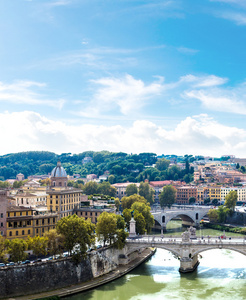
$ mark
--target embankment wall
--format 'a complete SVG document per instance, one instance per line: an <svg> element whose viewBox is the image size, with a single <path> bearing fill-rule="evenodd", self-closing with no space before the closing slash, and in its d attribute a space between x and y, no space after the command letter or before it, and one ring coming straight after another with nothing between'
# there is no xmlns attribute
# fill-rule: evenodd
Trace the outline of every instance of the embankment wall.
<svg viewBox="0 0 246 300"><path fill-rule="evenodd" d="M127 253L127 249L118 250L111 247L91 252L88 256L88 258L76 264L71 258L62 258L62 259L26 265L22 265L0 268L0 299L8 297L19 296L37 293L53 290L88 281L99 276L106 274L115 269L116 269L120 262L119 255L124 255ZM128 261L135 257L135 255L128 256Z"/></svg>

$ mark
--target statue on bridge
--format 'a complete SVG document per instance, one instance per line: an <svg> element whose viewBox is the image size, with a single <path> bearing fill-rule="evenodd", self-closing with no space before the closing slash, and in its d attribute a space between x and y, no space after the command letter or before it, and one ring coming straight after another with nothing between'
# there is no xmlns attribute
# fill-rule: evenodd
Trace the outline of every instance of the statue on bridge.
<svg viewBox="0 0 246 300"><path fill-rule="evenodd" d="M182 242L185 243L190 242L190 232L188 231L186 231L182 233Z"/></svg>
<svg viewBox="0 0 246 300"><path fill-rule="evenodd" d="M196 232L196 228L195 228L191 226L190 226L188 230L190 234L190 239L197 239Z"/></svg>

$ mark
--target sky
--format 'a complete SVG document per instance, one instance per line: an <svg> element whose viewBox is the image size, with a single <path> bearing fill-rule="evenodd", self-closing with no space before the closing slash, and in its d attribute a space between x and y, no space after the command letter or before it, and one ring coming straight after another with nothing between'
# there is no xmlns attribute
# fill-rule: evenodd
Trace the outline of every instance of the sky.
<svg viewBox="0 0 246 300"><path fill-rule="evenodd" d="M0 122L1 138L0 155L25 151L51 151L57 153L79 153L89 150L133 153L150 152L167 155L171 154L182 155L187 154L213 156L234 155L243 159L246 155L246 0L57 0L0 0Z"/></svg>

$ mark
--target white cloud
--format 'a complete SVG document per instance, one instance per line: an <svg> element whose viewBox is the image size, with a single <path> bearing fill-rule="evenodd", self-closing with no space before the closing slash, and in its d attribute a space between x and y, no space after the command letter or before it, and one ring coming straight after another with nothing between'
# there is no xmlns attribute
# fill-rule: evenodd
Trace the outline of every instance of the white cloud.
<svg viewBox="0 0 246 300"><path fill-rule="evenodd" d="M133 114L134 113L146 104L147 100L157 96L161 93L163 89L162 78L149 84L145 84L142 80L138 80L134 78L130 75L126 75L121 78L103 78L96 80L91 81L98 89L94 94L92 100L86 108L81 113L81 115L88 116L97 116L104 112L118 110L118 108L123 115Z"/></svg>
<svg viewBox="0 0 246 300"><path fill-rule="evenodd" d="M33 89L38 88L42 88L46 87L46 84L37 82L29 81L18 81L11 84L7 84L2 82L0 82L0 102L9 102L18 104L39 105L45 105L55 107L59 109L63 107L65 100L61 99L57 100L53 100L47 99L43 97Z"/></svg>
<svg viewBox="0 0 246 300"><path fill-rule="evenodd" d="M88 150L100 151L98 150L121 151L129 153L150 152L170 154L173 153L182 155L187 153L191 154L220 156L226 153L234 154L239 157L245 157L246 131L235 127L224 126L206 115L201 115L188 117L178 124L174 130L165 130L164 126L159 126L152 122L144 120L135 121L130 127L116 126L99 126L86 124L77 126L67 124L63 122L50 120L37 113L29 111L10 113L6 112L0 114L0 125L2 136L2 140L5 141L1 146L1 155L8 153L31 150L43 150L52 151L58 153L67 152L78 153Z"/></svg>
<svg viewBox="0 0 246 300"><path fill-rule="evenodd" d="M189 74L181 77L179 82L181 83L184 82L190 83L192 87L209 87L221 85L225 84L228 80L227 78L223 78L213 75L199 76L195 76L191 74Z"/></svg>
<svg viewBox="0 0 246 300"><path fill-rule="evenodd" d="M123 77L116 78L114 77L108 77L95 80L91 80L91 87L92 95L89 101L83 103L83 107L81 111L77 110L75 114L89 118L105 118L113 115L116 117L123 116L127 116L132 119L133 115L138 117L145 112L149 116L149 111L144 110L144 107L158 105L162 109L167 105L172 104L174 107L181 103L183 107L188 107L188 105L193 105L192 109L195 109L194 103L197 110L199 106L197 104L201 103L204 109L225 112L236 114L246 114L246 85L245 83L232 87L225 85L229 79L211 75L195 76L191 74L180 77L179 81L168 83L164 82L164 78L156 76L157 80L150 83L137 79L128 74ZM195 103L193 99L199 100L199 102ZM186 100L193 100L192 104Z"/></svg>

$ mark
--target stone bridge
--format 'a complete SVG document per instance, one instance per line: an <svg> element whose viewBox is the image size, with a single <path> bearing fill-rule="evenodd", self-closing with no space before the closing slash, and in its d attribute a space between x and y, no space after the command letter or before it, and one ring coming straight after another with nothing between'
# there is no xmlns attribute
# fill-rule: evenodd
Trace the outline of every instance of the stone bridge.
<svg viewBox="0 0 246 300"><path fill-rule="evenodd" d="M160 232L166 231L166 227L167 223L173 219L177 218L181 218L182 220L182 225L185 226L192 226L199 227L200 223L200 222L203 218L208 212L210 208L211 207L205 206L201 207L197 206L181 206L170 209L155 211L151 211L158 228L162 231Z"/></svg>
<svg viewBox="0 0 246 300"><path fill-rule="evenodd" d="M201 239L191 235L189 231L186 231L180 236L173 238L146 236L139 238L132 238L127 240L127 244L129 253L134 251L138 251L142 248L150 247L161 248L169 251L175 255L180 261L180 266L179 271L184 273L187 272L191 272L195 270L199 264L198 256L204 251L215 249L227 249L238 252L242 254L246 255L246 243L244 238L237 238L223 239L216 237L208 237Z"/></svg>

